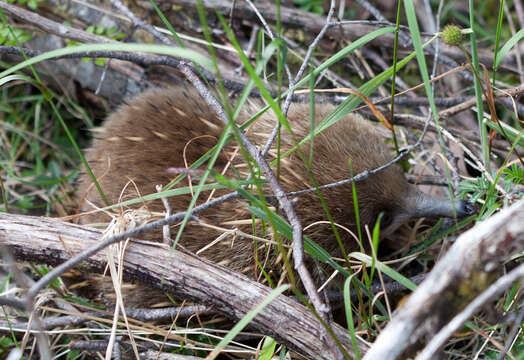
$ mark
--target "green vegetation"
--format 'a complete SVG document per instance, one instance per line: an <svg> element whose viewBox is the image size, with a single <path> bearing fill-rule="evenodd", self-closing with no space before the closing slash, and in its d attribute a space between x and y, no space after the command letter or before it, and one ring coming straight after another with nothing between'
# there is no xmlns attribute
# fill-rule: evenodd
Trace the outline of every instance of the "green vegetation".
<svg viewBox="0 0 524 360"><path fill-rule="evenodd" d="M27 5L27 7L33 10L36 10L41 3L46 0L5 0L6 2L22 6Z"/></svg>
<svg viewBox="0 0 524 360"><path fill-rule="evenodd" d="M475 202L479 208L478 214L450 225L441 220L437 222L414 222L400 229L395 238L411 239L391 252L386 252L380 240L380 219L372 230L359 229L360 252L352 252L343 248L338 227L333 223L329 209L325 206L326 214L345 259L336 259L308 238L304 236L304 250L326 269L339 272L344 278L339 288L344 296L343 310L357 357L361 359L356 343L356 332L372 342L386 325L403 294L386 297L376 294L372 287L382 274L412 290L417 287L409 278L412 274L429 270L446 245L475 223L483 221L508 204L524 196L523 131L520 117L509 107L495 103L492 92L517 86L520 82L518 71L504 63L524 36L524 30L514 31L503 16L503 6L497 7L493 1L483 0L469 3L469 14L456 9L451 1L444 6L439 22L458 26L447 26L441 33L423 37L413 3L409 0L402 3L402 13L392 14L389 18L409 27L405 32L413 42L413 49L399 55L391 49L381 50L388 55L386 68L373 64L374 75L356 76L353 68L342 64L366 47L373 48L376 41L397 33L399 26L380 27L349 43L338 42L328 54L325 46L313 52L322 61L308 67L304 75L291 89L337 87L323 77L329 70L352 81L364 98L401 91L391 84L393 75L409 84L421 84L423 89L416 94L428 100L432 118L433 138L444 155L455 137L448 136L447 129L455 129L459 142L475 153L480 176L474 177L457 168L456 163L462 164L462 153L455 154L455 159L439 162L440 156L414 150L403 164L407 171L420 176L426 169L439 170L448 194ZM108 205L105 211L155 198L181 195L193 191L195 195L188 208L196 206L198 194L224 188L240 191L243 203L253 214L253 233L259 237L273 237L284 260L281 269L257 260L256 266L274 293L255 310L263 311L263 307L287 288L278 285L278 273L288 272L286 282L296 286L297 276L287 252L292 233L290 224L268 199L266 183L261 170L243 148L239 150L251 172L250 180L228 178L213 171L212 165L225 145L238 137L238 130L233 125L250 92L256 88L268 105L241 127L245 129L265 111L274 111L283 131L293 132L293 127L282 112L282 100L287 93L284 65L296 64L301 58L280 39L270 40L260 29L255 48L260 50L254 59L244 52L246 39L239 39L241 32L221 17L215 23L209 20L211 16L200 7L199 37L210 43L224 42L248 79L237 101L231 103L225 83L223 53L209 45L207 54L184 49L159 45L127 44L96 44L84 45L68 40L66 47L17 64L1 63L0 134L0 175L2 194L1 211L50 216L74 214L77 204L70 199L78 171L86 166L80 150L88 144L90 135L85 130L101 120L84 99L73 100L41 79L34 67L37 63L63 55L93 51L145 52L188 59L199 71L201 66L216 76L216 86L230 122L216 146L191 167L207 166L194 187L180 186L187 175L180 175L159 194L143 194L144 198ZM446 93L451 85L432 82L433 77L450 69L432 71L433 59L425 50L439 41L440 35L448 45L459 46L465 54L459 61L470 65L467 70L475 82L461 81L461 96L475 97L476 103L468 114L475 118L479 126L474 138L462 128L463 124L440 118L437 99L456 95ZM462 334L447 345L449 359L471 358L485 342L484 357L496 359L501 352L499 344L506 344L508 331L505 325L486 318L481 314L472 319ZM202 326L199 333L176 343L179 348L171 351L191 355L205 356L210 352L186 347L194 341L225 349L257 313L253 311L235 326L229 326L223 318L218 326L211 322ZM305 139L297 139L295 148L287 153L280 153L271 166L282 166L282 160L291 155L301 157L307 167L316 154L300 154L300 145L313 141L318 134L363 104L362 96L349 94L336 109L317 125ZM518 283L495 302L492 310L498 314L517 313L515 304L523 299ZM15 29L5 21L0 26L0 44L21 46L34 36L23 29ZM270 337L261 338L259 359L284 358L288 351ZM398 152L421 134L419 126L404 130L395 125L391 129ZM90 25L84 31L116 40L126 38L125 31L112 27ZM323 14L325 2L320 0L294 0L294 5L303 10ZM18 345L19 332L0 337L0 357ZM524 340L521 332L509 350L512 358L524 359ZM479 59L486 49L492 49L492 66L483 68ZM387 104L400 112L413 113L419 109L402 108L393 99ZM80 296L70 302L97 309ZM164 26L175 34L176 25L163 16ZM34 277L41 276L49 270L44 267L34 267ZM189 215L177 229L176 242L182 235ZM82 59L103 66L107 60L86 58ZM64 285L58 280L51 285L59 294ZM83 357L76 349L66 356L70 359ZM30 0L26 6L35 10L41 1ZM200 320L191 319L187 327L200 327ZM61 340L61 346L77 338L69 336ZM515 254L514 263L522 262L522 254ZM96 319L103 328L109 325L102 319ZM274 90L282 97L273 97L269 89ZM374 253L363 254L371 246ZM261 219L262 226L255 224L255 219ZM295 294L304 297L295 286ZM88 335L95 339L106 339L95 335ZM346 9L346 13L354 13L355 9ZM433 2L433 12L439 3ZM461 174L459 182L453 177Z"/></svg>
<svg viewBox="0 0 524 360"><path fill-rule="evenodd" d="M293 0L294 5L298 7L301 10L311 12L318 14L323 14L324 10L323 5L327 2L324 0Z"/></svg>
<svg viewBox="0 0 524 360"><path fill-rule="evenodd" d="M102 25L94 26L96 25L89 25L85 30L86 32L97 35L106 37L112 40L116 40L118 41L123 39L127 36L125 33L117 31L117 27L114 26L107 28ZM107 60L108 59L102 58L96 58L94 59L90 57L83 57L82 60L86 62L93 61L95 65L104 66ZM81 43L71 40L67 40L67 47L74 47L80 45Z"/></svg>

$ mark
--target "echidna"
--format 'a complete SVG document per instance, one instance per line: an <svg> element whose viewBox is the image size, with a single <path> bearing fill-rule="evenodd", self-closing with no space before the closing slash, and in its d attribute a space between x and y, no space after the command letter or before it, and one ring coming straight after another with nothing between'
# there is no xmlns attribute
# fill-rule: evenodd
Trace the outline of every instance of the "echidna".
<svg viewBox="0 0 524 360"><path fill-rule="evenodd" d="M155 185L167 185L175 177L165 172L169 167L184 168L196 161L216 144L224 128L222 123L197 92L184 87L151 89L124 104L108 117L87 152L87 160L109 201L115 203L156 192ZM463 200L452 203L449 199L430 197L407 182L400 167L395 164L356 185L360 223L373 226L379 213L383 212L382 232L388 233L414 217L459 217L472 213L472 206ZM354 174L373 169L389 161L392 157L380 129L358 115L350 114L314 138L311 172L319 185L350 178L350 161ZM204 225L209 224L220 228L235 229L261 237L269 237L260 224L262 220L254 219L243 200L227 202L198 214L201 223L190 222L184 230L180 242L186 249L195 252L209 245L224 232ZM211 260L253 277L256 266L254 260L256 243L259 258L263 263L267 252L262 250L265 243L231 233L199 254ZM299 197L296 210L307 235L333 255L340 256L339 247L316 192L311 192ZM355 215L351 183L321 191L334 222L355 231ZM295 151L280 160L280 181L285 191L294 191L314 187L301 156ZM216 171L231 179L246 179L248 167L235 142L232 141L223 148L215 164ZM310 133L309 104L292 104L287 117L297 139L302 139ZM256 144L264 144L276 122L275 116L268 110L246 130L248 137ZM77 195L85 200L81 208L84 212L93 210L91 203L102 208L104 204L90 177L85 172L80 179ZM190 204L191 194L169 197L173 211L183 211ZM81 223L107 222L110 218L103 211L82 217ZM335 106L328 104L316 105L315 114L318 123L334 110ZM281 132L280 153L284 154L296 144L285 130ZM238 118L240 124L255 113L259 104L255 102L245 106ZM345 249L351 251L359 248L359 244L345 232L340 231ZM164 205L159 199L145 203L150 211L165 211ZM178 183L176 187L188 186L190 181L197 183L194 175ZM270 162L277 157L277 149L274 145L267 157ZM161 242L162 234L160 230L147 238ZM210 192L201 193L198 203L206 201ZM214 198L231 190L223 189L214 193ZM301 147L309 155L310 142Z"/></svg>

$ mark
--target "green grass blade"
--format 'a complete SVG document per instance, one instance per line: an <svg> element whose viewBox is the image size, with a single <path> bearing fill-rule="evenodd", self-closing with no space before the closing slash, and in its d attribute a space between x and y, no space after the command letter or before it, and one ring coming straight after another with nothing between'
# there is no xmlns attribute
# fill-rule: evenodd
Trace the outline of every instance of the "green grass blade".
<svg viewBox="0 0 524 360"><path fill-rule="evenodd" d="M398 282L403 285L410 290L413 291L417 288L417 285L409 279L405 277L390 267L383 263L379 261L375 261L369 256L365 254L358 252L354 252L349 254L349 256L362 262L370 266L374 263L375 267L383 273L390 277L392 279Z"/></svg>
<svg viewBox="0 0 524 360"><path fill-rule="evenodd" d="M258 314L270 303L290 287L289 285L283 285L279 287L271 291L271 292L262 302L244 316L226 335L216 346L212 352L205 359L215 359L219 354L222 350L225 347L252 321L254 317Z"/></svg>
<svg viewBox="0 0 524 360"><path fill-rule="evenodd" d="M523 37L524 39L524 28L522 29L521 29L510 38L499 51L495 53L494 70L497 70L500 65L501 62L504 57Z"/></svg>
<svg viewBox="0 0 524 360"><path fill-rule="evenodd" d="M502 25L504 10L504 0L499 1L499 11L497 23L496 34L494 48L494 59L498 58L497 57L497 54L500 42L501 33ZM492 76L492 85L495 86L496 69L495 62L493 68L494 70Z"/></svg>
<svg viewBox="0 0 524 360"><path fill-rule="evenodd" d="M352 312L350 292L350 284L352 279L354 275L350 275L352 276L347 277L344 283L344 289L343 293L344 297L344 306L348 328L350 335L351 340L356 359L361 359L361 357L356 336L356 331L354 325L353 317Z"/></svg>
<svg viewBox="0 0 524 360"><path fill-rule="evenodd" d="M211 60L204 56L194 51L186 49L163 45L130 44L116 43L103 43L99 44L86 44L49 51L19 63L0 73L0 78L4 77L26 67L40 62L58 57L82 52L99 51L141 52L167 55L179 58L187 59L195 62L202 66L208 70L213 72L213 66Z"/></svg>
<svg viewBox="0 0 524 360"><path fill-rule="evenodd" d="M259 360L271 360L275 354L275 351L277 343L274 339L268 336L264 338L264 340L260 353Z"/></svg>
<svg viewBox="0 0 524 360"><path fill-rule="evenodd" d="M522 136L522 132L517 130L508 124L501 122L500 123L500 124L504 130L505 133L508 137L511 142L514 142L518 137L518 145L524 147L524 139ZM486 120L485 122L487 126L501 134L502 132L500 125L490 120Z"/></svg>
<svg viewBox="0 0 524 360"><path fill-rule="evenodd" d="M384 27L363 36L342 49L317 67L312 73L306 76L295 85L291 90L294 90L303 85L307 84L310 80L310 76L317 77L325 70L344 58L349 54L371 41L378 37L395 31L395 27Z"/></svg>
<svg viewBox="0 0 524 360"><path fill-rule="evenodd" d="M478 79L474 77L475 92L477 109L477 120L480 131L481 142L484 165L488 172L490 172L490 165L489 146L487 136L487 131L486 126L483 121L484 105L482 98L482 85ZM472 32L470 35L471 55L472 65L476 72L476 73L480 73L479 68L479 63L476 40L476 33ZM468 0L469 10L469 20L471 29L475 29L475 6L473 0Z"/></svg>

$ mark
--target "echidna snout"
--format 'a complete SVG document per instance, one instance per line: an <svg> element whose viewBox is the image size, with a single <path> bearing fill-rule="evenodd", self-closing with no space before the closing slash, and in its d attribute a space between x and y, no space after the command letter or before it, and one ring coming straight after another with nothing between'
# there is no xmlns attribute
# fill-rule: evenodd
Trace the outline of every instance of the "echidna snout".
<svg viewBox="0 0 524 360"><path fill-rule="evenodd" d="M385 212L381 222L383 229L382 233L386 235L391 233L401 225L412 219L419 218L438 218L442 217L453 218L461 218L474 214L474 208L473 204L465 200L453 199L445 197L431 196L417 189L415 186L409 185L408 190L408 194L398 194L400 199L398 206L395 211Z"/></svg>

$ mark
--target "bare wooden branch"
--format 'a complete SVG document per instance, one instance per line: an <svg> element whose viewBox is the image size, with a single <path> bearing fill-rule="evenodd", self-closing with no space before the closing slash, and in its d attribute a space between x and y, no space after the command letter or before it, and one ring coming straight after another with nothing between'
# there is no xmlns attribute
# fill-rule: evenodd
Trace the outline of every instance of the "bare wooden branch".
<svg viewBox="0 0 524 360"><path fill-rule="evenodd" d="M434 358L439 348L452 336L454 332L458 331L463 324L489 301L497 295L498 295L509 287L516 281L520 279L524 279L524 263L508 274L500 278L470 304L460 313L456 316L444 327L440 331L431 341L422 352L418 354L416 360L430 360Z"/></svg>
<svg viewBox="0 0 524 360"><path fill-rule="evenodd" d="M501 264L508 260L512 254L518 253L524 250L524 201L523 199L461 235L445 256L437 264L427 278L411 296L380 335L363 360L407 358L407 353L413 345L430 338L475 297L496 280L496 276Z"/></svg>
<svg viewBox="0 0 524 360"><path fill-rule="evenodd" d="M163 290L180 298L185 298L205 304L233 319L239 319L252 309L270 293L270 289L228 269L205 261L197 257L174 250L163 244L155 243L133 242L126 250L125 266L124 270L126 277ZM0 214L0 244L6 245L18 259L54 265L62 263L70 258L69 253L78 254L84 249L94 245L100 240L101 234L99 230L58 221L53 219L7 214ZM314 315L307 309L296 301L285 296L280 296L254 319L251 325L263 333L270 335L289 347L313 358L324 359L332 359L332 354L327 351L323 329ZM84 264L94 271L102 272L106 263L106 256L102 253L97 253ZM347 330L333 323L332 330L351 355L351 343ZM361 353L365 353L369 345L363 340L359 339L359 346Z"/></svg>
<svg viewBox="0 0 524 360"><path fill-rule="evenodd" d="M26 23L32 24L41 30L47 33L51 33L61 37L70 39L81 42L90 43L115 43L116 41L109 39L105 37L79 30L69 26L58 23L36 13L8 3L6 2L0 2L0 7L5 13L14 17Z"/></svg>

